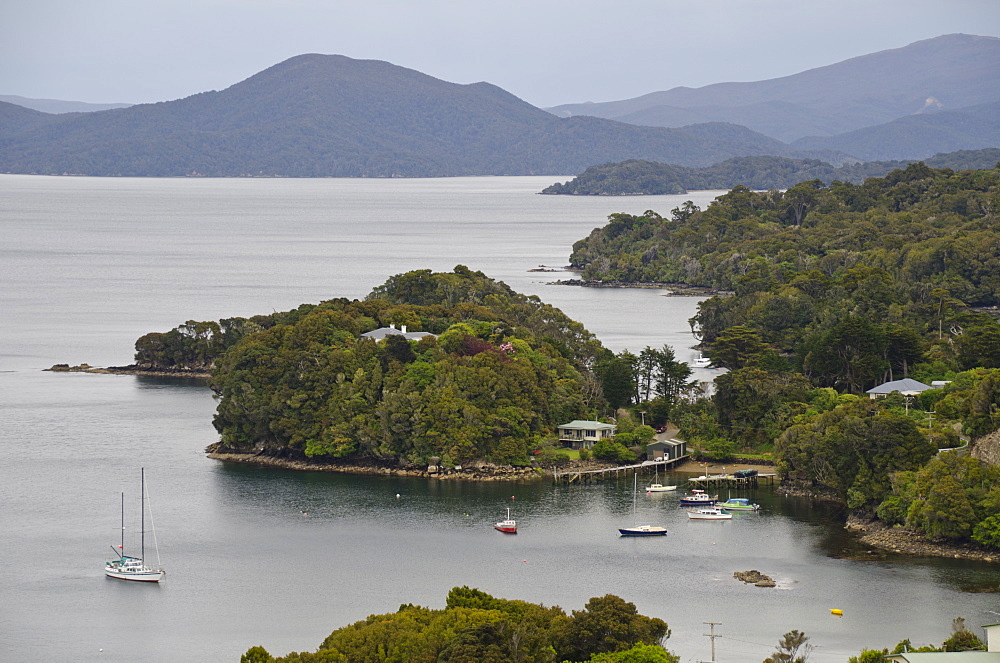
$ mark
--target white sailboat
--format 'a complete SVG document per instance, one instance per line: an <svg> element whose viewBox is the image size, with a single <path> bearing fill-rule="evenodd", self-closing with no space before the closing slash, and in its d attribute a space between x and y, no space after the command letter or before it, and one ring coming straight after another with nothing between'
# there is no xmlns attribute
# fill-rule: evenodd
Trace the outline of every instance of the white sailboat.
<svg viewBox="0 0 1000 663"><path fill-rule="evenodd" d="M655 469L656 475L653 483L647 485L645 489L647 493L662 492L674 491L678 487L675 485L664 485L659 483L658 474L658 468Z"/></svg>
<svg viewBox="0 0 1000 663"><path fill-rule="evenodd" d="M165 573L160 566L159 561L158 548L156 548L155 529L153 529L154 546L157 550L157 565L155 569L145 563L145 502L147 498L144 479L144 467L141 471L141 491L140 495L141 519L141 532L140 557L124 555L124 543L125 517L124 492L122 495L121 524L122 536L121 543L116 553L120 559L108 561L105 567L105 574L109 577L126 580L149 582L159 582Z"/></svg>

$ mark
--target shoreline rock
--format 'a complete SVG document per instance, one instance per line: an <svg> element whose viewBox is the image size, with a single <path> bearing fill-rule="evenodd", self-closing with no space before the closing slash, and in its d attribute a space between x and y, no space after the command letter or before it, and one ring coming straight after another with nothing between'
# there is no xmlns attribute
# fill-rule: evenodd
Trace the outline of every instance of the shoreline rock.
<svg viewBox="0 0 1000 663"><path fill-rule="evenodd" d="M1000 562L1000 551L989 551L972 543L942 543L931 541L915 530L901 526L892 526L878 521L867 519L854 515L849 515L844 529L857 533L861 542L873 548L904 555L939 557L996 563Z"/></svg>
<svg viewBox="0 0 1000 663"><path fill-rule="evenodd" d="M733 574L736 579L748 584L753 584L758 587L776 587L776 583L771 577L761 573L757 570L751 570L747 571L737 571Z"/></svg>

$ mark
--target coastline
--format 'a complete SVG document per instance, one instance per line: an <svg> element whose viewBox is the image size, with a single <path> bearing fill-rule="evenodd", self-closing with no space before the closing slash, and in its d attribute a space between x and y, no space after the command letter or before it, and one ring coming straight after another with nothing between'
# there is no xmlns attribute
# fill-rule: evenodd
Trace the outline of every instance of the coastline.
<svg viewBox="0 0 1000 663"><path fill-rule="evenodd" d="M904 555L941 557L995 563L1000 562L1000 551L987 551L971 543L939 543L928 540L917 531L905 527L888 525L884 523L851 515L845 525L845 529L857 533L861 542L873 548Z"/></svg>
<svg viewBox="0 0 1000 663"><path fill-rule="evenodd" d="M41 370L52 372L76 372L100 374L130 375L152 377L176 377L207 380L211 377L211 372L188 369L167 369L161 368L157 369L135 365L121 366L95 367L85 363L73 366L66 364L56 364L49 368Z"/></svg>
<svg viewBox="0 0 1000 663"><path fill-rule="evenodd" d="M729 293L717 289L699 286L692 286L680 283L650 282L604 281L574 279L552 281L545 285L557 285L598 288L625 288L658 289L665 290L664 296L690 297L707 297L724 295Z"/></svg>
<svg viewBox="0 0 1000 663"><path fill-rule="evenodd" d="M517 468L506 466L482 465L468 468L431 471L414 466L402 467L388 465L348 463L341 464L313 462L306 460L274 457L261 454L237 453L219 450L219 444L215 443L206 448L208 458L220 461L255 465L263 467L308 471L341 473L345 474L393 476L428 478L443 480L492 481L515 481L538 480L546 476L548 472L533 468Z"/></svg>

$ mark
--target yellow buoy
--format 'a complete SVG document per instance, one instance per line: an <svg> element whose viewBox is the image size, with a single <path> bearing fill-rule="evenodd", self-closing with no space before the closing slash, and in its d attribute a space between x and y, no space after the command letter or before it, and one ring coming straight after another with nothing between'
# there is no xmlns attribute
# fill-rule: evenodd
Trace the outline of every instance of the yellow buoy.
<svg viewBox="0 0 1000 663"><path fill-rule="evenodd" d="M831 609L830 612L835 615L842 616L844 612L840 609Z"/></svg>

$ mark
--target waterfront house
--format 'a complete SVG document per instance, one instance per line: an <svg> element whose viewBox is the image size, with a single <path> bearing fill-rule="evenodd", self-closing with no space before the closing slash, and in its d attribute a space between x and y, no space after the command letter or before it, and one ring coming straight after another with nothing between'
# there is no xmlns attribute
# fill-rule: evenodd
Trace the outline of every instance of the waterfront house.
<svg viewBox="0 0 1000 663"><path fill-rule="evenodd" d="M916 380L908 378L887 382L866 391L870 399L883 398L894 392L899 392L905 396L915 396L926 390L933 388Z"/></svg>
<svg viewBox="0 0 1000 663"><path fill-rule="evenodd" d="M559 442L564 446L574 449L591 448L597 441L614 437L616 430L616 425L594 421L575 420L566 424L558 425Z"/></svg>

